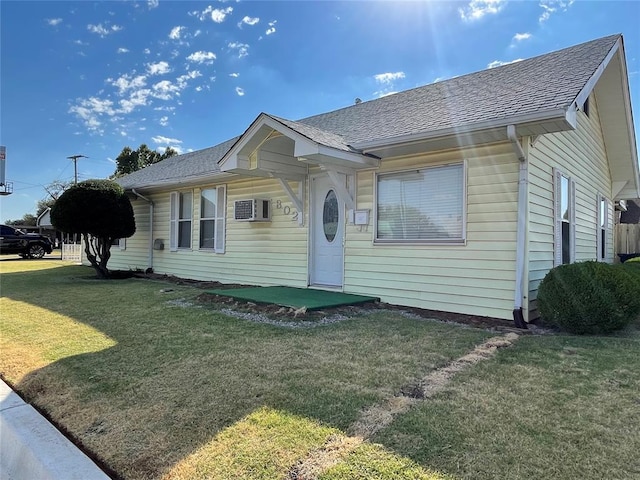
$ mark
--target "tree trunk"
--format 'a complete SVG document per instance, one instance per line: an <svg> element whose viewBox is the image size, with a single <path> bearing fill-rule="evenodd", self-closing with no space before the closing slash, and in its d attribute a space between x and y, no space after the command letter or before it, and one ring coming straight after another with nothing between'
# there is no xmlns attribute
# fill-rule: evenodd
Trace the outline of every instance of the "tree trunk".
<svg viewBox="0 0 640 480"><path fill-rule="evenodd" d="M95 269L98 279L106 279L110 278L110 275L106 265L110 256L110 244L109 239L104 239L91 236L91 237L86 233L82 233L85 245L85 253L91 265Z"/></svg>

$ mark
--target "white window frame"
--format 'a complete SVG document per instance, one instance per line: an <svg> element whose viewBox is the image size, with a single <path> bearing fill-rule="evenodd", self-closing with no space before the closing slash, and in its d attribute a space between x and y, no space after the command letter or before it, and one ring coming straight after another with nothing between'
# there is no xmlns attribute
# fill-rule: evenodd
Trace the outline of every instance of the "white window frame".
<svg viewBox="0 0 640 480"><path fill-rule="evenodd" d="M214 248L209 248L201 247L200 238L198 240L198 248L205 251L212 251L218 254L221 254L225 252L225 234L226 230L225 226L226 218L226 185L219 185L215 187L202 188L200 192L200 211L199 228L202 232L202 222L214 220ZM214 217L202 217L202 192L206 190L215 190L216 194L216 205Z"/></svg>
<svg viewBox="0 0 640 480"><path fill-rule="evenodd" d="M608 262L609 260L608 250L609 246L609 230L610 226L609 221L609 214L611 202L604 196L599 193L596 196L596 260L602 262ZM601 220L602 215L604 215L603 222Z"/></svg>
<svg viewBox="0 0 640 480"><path fill-rule="evenodd" d="M571 177L561 171L560 169L554 168L553 173L553 191L554 213L554 267L563 264L562 223L569 223L569 263L575 262L576 230L576 183ZM562 181L563 177L568 180L568 201L569 217L566 222L562 217L561 207Z"/></svg>
<svg viewBox="0 0 640 480"><path fill-rule="evenodd" d="M183 191L181 192L175 191L170 193L170 251L184 250L188 250L192 249L193 245L193 191ZM190 245L186 247L178 245L179 240L178 236L179 232L179 226L180 222L186 222L190 222ZM183 194L191 194L191 199L190 218L180 218L180 203Z"/></svg>
<svg viewBox="0 0 640 480"><path fill-rule="evenodd" d="M444 164L423 166L415 168L385 172L376 172L374 178L374 244L379 245L396 245L400 244L411 245L466 245L467 225L467 160ZM414 171L422 171L446 167L453 167L459 165L462 169L462 192L461 237L449 239L444 238L438 239L382 239L378 238L378 214L379 210L378 199L378 194L379 178Z"/></svg>

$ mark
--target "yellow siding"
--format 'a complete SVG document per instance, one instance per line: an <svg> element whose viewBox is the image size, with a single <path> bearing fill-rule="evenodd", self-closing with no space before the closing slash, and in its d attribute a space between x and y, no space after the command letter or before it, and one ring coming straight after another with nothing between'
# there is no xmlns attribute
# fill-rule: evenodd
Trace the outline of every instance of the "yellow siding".
<svg viewBox="0 0 640 480"><path fill-rule="evenodd" d="M294 206L277 181L262 179L250 179L227 183L226 228L226 248L224 254L217 254L210 250L199 250L199 217L200 213L199 188L180 191L193 191L192 248L170 252L170 190L149 195L154 204L154 239L163 239L165 247L163 251L154 251L153 269L157 273L170 274L191 279L262 285L286 285L303 287L307 286L307 226L300 227L293 219ZM137 218L148 218L148 208L145 202L139 209L136 205L136 219L138 223L136 234L128 242L126 251L114 250L110 268L146 268L148 251L148 222L139 222ZM233 220L233 203L235 199L264 198L272 200L272 222L242 222ZM292 188L297 192L297 184L291 183Z"/></svg>
<svg viewBox="0 0 640 480"><path fill-rule="evenodd" d="M380 172L388 172L467 161L467 224L466 245L374 245L374 188L375 174L372 170L357 174L357 209L371 209L370 224L365 227L348 225L346 231L345 264L345 292L379 296L385 302L430 309L511 319L515 284L515 250L518 164L509 143L487 147L384 160Z"/></svg>
<svg viewBox="0 0 640 480"><path fill-rule="evenodd" d="M123 251L116 245L111 247L111 257L108 263L109 270L144 270L148 267L149 227L149 204L145 201L138 198L132 202L136 224L136 233L131 237L126 239L125 243L126 247ZM89 264L86 260L84 264Z"/></svg>
<svg viewBox="0 0 640 480"><path fill-rule="evenodd" d="M611 180L597 106L596 97L591 94L589 117L578 111L578 128L573 131L540 136L529 150L529 203L530 207L529 220L529 281L530 319L536 318L537 313L535 300L539 283L553 266L554 243L553 238L554 223L553 200L553 168L556 167L576 181L576 261L596 260L597 250L596 224L597 208L597 193L602 194L611 201ZM613 231L611 227L609 231L607 261L613 261ZM608 214L610 228L613 222L613 212L611 207Z"/></svg>

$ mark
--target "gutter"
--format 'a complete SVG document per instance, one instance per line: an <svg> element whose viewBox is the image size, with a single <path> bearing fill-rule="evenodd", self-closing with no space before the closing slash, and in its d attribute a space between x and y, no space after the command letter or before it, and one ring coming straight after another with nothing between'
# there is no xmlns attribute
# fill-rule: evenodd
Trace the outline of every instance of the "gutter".
<svg viewBox="0 0 640 480"><path fill-rule="evenodd" d="M513 315L514 321L516 327L526 329L527 327L523 314L524 278L526 239L526 216L528 185L528 162L524 151L516 135L516 130L515 125L507 125L507 137L511 143L519 163L518 198L516 243L516 271Z"/></svg>
<svg viewBox="0 0 640 480"><path fill-rule="evenodd" d="M146 201L149 205L149 239L148 260L148 264L147 273L151 273L153 270L153 242L154 244L153 236L154 202L140 194L134 189L132 187L131 191L139 198Z"/></svg>
<svg viewBox="0 0 640 480"><path fill-rule="evenodd" d="M557 108L557 109L517 116L506 119L500 120L493 119L466 125L426 131L369 141L357 141L352 144L352 148L359 150L366 154L377 149L393 145L417 142L451 136L456 136L478 132L485 130L500 130L505 127L515 126L515 124L531 124L552 121L563 121L570 125L575 129L575 121L574 116L566 108Z"/></svg>

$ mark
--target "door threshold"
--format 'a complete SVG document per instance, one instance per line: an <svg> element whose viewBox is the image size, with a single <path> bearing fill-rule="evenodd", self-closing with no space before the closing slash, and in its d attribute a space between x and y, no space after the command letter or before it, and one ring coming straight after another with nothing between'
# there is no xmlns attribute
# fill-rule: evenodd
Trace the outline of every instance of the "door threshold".
<svg viewBox="0 0 640 480"><path fill-rule="evenodd" d="M313 284L308 286L309 289L327 290L343 292L343 286L341 285L331 285L317 284Z"/></svg>

